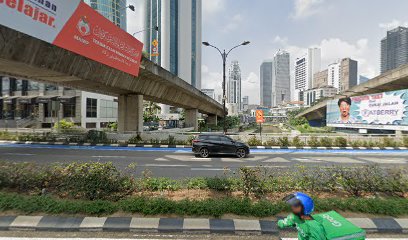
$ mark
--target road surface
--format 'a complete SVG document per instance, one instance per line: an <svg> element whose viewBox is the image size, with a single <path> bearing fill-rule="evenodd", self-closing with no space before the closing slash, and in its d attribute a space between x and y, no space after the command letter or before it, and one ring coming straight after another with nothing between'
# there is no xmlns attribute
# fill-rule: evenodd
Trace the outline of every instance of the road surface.
<svg viewBox="0 0 408 240"><path fill-rule="evenodd" d="M268 168L290 168L296 165L322 166L333 165L337 165L350 166L368 164L378 164L382 166L407 166L408 162L408 151L402 150L301 150L282 150L264 149L252 150L250 157L243 159L239 159L232 156L214 156L207 159L197 158L192 154L191 149L149 148L92 147L28 145L4 144L0 144L0 161L27 162L34 162L42 164L47 164L94 161L107 162L112 162L120 169L125 169L129 164L136 163L137 167L134 174L140 174L143 170L148 169L152 172L154 176L160 176L177 178L201 176L218 176L224 174L225 171L234 171L243 166L264 166Z"/></svg>

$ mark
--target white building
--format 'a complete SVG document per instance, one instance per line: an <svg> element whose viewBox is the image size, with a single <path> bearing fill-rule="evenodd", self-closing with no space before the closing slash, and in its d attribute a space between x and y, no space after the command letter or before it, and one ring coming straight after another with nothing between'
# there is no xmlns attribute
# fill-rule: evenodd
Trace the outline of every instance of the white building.
<svg viewBox="0 0 408 240"><path fill-rule="evenodd" d="M213 99L216 100L215 89L201 89L202 92Z"/></svg>
<svg viewBox="0 0 408 240"><path fill-rule="evenodd" d="M337 88L331 86L328 86L324 87L311 89L304 91L304 95L305 103L306 106L310 106L315 102L323 98L326 98L335 96L337 94L338 90Z"/></svg>
<svg viewBox="0 0 408 240"><path fill-rule="evenodd" d="M242 101L241 94L241 70L238 61L232 61L229 70L229 78L227 82L226 92L227 98L227 103L232 103L237 105L238 112L242 110L241 101Z"/></svg>
<svg viewBox="0 0 408 240"><path fill-rule="evenodd" d="M291 100L290 87L290 56L288 52L281 50L279 50L275 55L273 59L272 70L272 108L284 102L288 102Z"/></svg>
<svg viewBox="0 0 408 240"><path fill-rule="evenodd" d="M331 86L339 90L340 88L340 83L341 69L341 65L340 61L336 61L328 66L328 86Z"/></svg>
<svg viewBox="0 0 408 240"><path fill-rule="evenodd" d="M309 48L306 54L301 57L296 59L295 64L295 88L294 101L303 101L303 91L313 88L313 80L314 74L321 70L321 49L317 48Z"/></svg>

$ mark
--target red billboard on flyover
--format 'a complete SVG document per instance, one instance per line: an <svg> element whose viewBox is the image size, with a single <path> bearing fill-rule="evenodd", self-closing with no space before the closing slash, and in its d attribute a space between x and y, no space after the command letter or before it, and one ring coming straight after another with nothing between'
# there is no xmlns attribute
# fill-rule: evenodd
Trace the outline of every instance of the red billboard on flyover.
<svg viewBox="0 0 408 240"><path fill-rule="evenodd" d="M138 77L142 54L143 44L125 31L121 29L80 0L49 0L45 1L31 0L0 0L0 24L40 39L104 64Z"/></svg>

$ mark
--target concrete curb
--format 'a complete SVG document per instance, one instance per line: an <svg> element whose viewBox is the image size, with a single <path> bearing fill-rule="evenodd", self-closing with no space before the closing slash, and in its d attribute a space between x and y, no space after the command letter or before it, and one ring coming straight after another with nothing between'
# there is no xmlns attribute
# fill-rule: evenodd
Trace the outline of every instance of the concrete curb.
<svg viewBox="0 0 408 240"><path fill-rule="evenodd" d="M27 142L21 141L0 141L0 143L18 144L25 145L48 145L71 146L89 146L107 147L140 148L193 148L189 145L163 145L159 144L155 145L147 144L103 144L81 143L75 143L53 142L37 142L25 141ZM408 150L408 147L387 147L383 148L377 147L311 147L307 146L303 147L295 147L289 146L291 147L269 146L251 146L250 149L268 149L272 150L272 149L276 150L280 149L291 150Z"/></svg>
<svg viewBox="0 0 408 240"><path fill-rule="evenodd" d="M201 233L206 234L211 233L234 234L246 234L257 235L266 234L277 235L279 232L275 221L263 220L223 219L187 218L143 218L121 217L64 217L42 216L0 216L0 231L15 231L28 230L33 231L68 232L89 231L93 232L97 231L110 232L139 232L144 233L148 232L159 233ZM349 221L364 229L369 233L408 233L408 219L380 218L368 219L370 218L350 218Z"/></svg>

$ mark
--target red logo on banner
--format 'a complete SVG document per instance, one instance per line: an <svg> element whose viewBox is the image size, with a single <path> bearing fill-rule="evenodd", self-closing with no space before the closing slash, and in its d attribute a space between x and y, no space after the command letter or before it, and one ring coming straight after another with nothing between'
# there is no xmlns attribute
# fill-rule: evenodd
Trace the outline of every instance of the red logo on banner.
<svg viewBox="0 0 408 240"><path fill-rule="evenodd" d="M98 13L85 3L81 2L73 15L65 25L62 30L58 35L53 44L71 51L130 74L138 77L140 64L142 54L143 44L132 36L118 27L103 16Z"/></svg>

